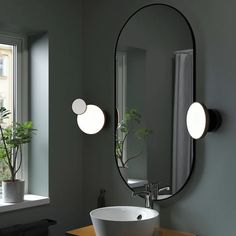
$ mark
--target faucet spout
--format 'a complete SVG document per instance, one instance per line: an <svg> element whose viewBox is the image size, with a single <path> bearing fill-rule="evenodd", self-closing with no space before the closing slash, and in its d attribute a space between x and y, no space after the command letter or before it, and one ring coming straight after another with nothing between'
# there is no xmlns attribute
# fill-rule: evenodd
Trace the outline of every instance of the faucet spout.
<svg viewBox="0 0 236 236"><path fill-rule="evenodd" d="M150 191L136 191L138 192L133 192L132 195L134 196L138 196L136 195L144 197L145 201L145 206L146 208L150 208L153 209L153 205L152 194Z"/></svg>
<svg viewBox="0 0 236 236"><path fill-rule="evenodd" d="M171 190L170 189L170 187L168 186L161 188L160 189L157 183L147 183L149 184L145 185L145 190L141 191L135 191L131 194L134 196L140 196L144 197L145 201L145 207L153 209L153 202L157 200L158 200L159 193L166 190L167 191Z"/></svg>

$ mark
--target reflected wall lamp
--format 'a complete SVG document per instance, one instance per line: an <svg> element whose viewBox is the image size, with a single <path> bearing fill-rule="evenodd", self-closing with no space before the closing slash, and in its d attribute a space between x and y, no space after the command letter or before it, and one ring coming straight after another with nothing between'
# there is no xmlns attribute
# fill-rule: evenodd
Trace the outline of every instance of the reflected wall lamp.
<svg viewBox="0 0 236 236"><path fill-rule="evenodd" d="M72 105L72 109L75 114L77 114L77 123L79 127L84 133L89 134L95 134L99 132L104 127L105 121L105 115L104 113L98 106L90 104L91 105L87 105L84 100L80 99L77 99L73 101Z"/></svg>
<svg viewBox="0 0 236 236"><path fill-rule="evenodd" d="M195 102L193 103L192 103L187 112L186 122L187 124L187 128L190 135L193 139L199 139L204 137L207 133L208 132L216 131L220 126L222 121L221 118L220 113L216 110L211 109L207 109L206 106L200 103L196 102Z"/></svg>

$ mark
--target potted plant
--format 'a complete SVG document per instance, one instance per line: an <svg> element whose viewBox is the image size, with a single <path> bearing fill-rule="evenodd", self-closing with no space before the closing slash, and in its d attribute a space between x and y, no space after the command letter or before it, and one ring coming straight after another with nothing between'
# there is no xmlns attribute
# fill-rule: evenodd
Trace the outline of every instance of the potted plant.
<svg viewBox="0 0 236 236"><path fill-rule="evenodd" d="M11 125L4 128L0 125L0 132L1 136L0 147L0 160L3 161L8 168L10 173L10 179L2 180L2 194L3 202L10 203L14 203L23 201L24 197L24 180L17 179L17 174L20 169L22 165L22 154L23 156L22 149L23 145L31 142L33 131L36 129L33 129L33 125L31 121L20 123L16 123L16 122ZM8 118L10 112L3 107L0 107L0 117L2 120Z"/></svg>
<svg viewBox="0 0 236 236"><path fill-rule="evenodd" d="M142 147L139 146L139 148L136 153L130 156L127 156L126 145L127 140L128 136L132 135L138 140L143 140L152 132L149 129L141 127L141 115L137 110L136 108L130 108L125 114L125 118L119 122L118 123L116 135L116 156L118 165L121 173L124 179L126 180L128 179L127 172L127 163L132 160L138 157L142 152Z"/></svg>

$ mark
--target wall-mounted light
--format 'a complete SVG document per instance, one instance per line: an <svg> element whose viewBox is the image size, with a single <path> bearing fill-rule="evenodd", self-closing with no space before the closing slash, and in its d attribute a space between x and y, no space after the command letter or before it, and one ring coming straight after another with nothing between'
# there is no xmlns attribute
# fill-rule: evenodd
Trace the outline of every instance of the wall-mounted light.
<svg viewBox="0 0 236 236"><path fill-rule="evenodd" d="M217 130L220 127L221 123L221 117L218 111L210 109L208 109L202 104L197 102L193 102L195 103L192 103L187 112L186 122L188 131L191 137L195 139L199 139L203 137L209 132Z"/></svg>
<svg viewBox="0 0 236 236"><path fill-rule="evenodd" d="M86 105L85 101L81 99L76 99L72 104L72 109L75 114L77 114L77 123L79 127L84 133L89 134L95 134L99 132L104 126L105 122L105 117L104 113L98 106L90 104L91 105Z"/></svg>

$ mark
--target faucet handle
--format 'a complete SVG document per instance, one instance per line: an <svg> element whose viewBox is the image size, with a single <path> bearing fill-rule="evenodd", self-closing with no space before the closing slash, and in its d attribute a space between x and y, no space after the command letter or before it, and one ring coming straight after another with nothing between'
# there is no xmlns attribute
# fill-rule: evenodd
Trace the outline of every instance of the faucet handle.
<svg viewBox="0 0 236 236"><path fill-rule="evenodd" d="M152 184L148 182L148 183L144 185L146 191L150 191L150 184Z"/></svg>
<svg viewBox="0 0 236 236"><path fill-rule="evenodd" d="M153 200L158 200L159 186L159 185L160 184L156 183L152 185L152 191L153 195L152 196Z"/></svg>
<svg viewBox="0 0 236 236"><path fill-rule="evenodd" d="M145 190L148 191L152 192L156 190L157 188L158 190L158 183L154 183L150 182L149 183L145 185Z"/></svg>
<svg viewBox="0 0 236 236"><path fill-rule="evenodd" d="M159 187L158 183L152 183L150 182L146 185L145 186L146 191L150 192L152 197L151 196L152 200L157 200L158 197Z"/></svg>

